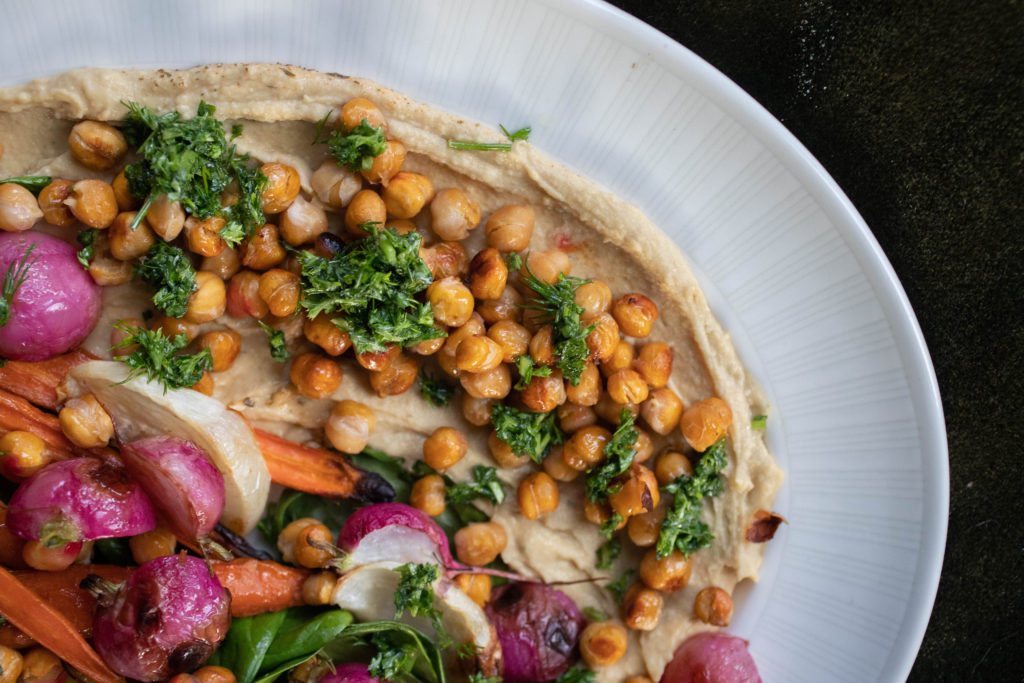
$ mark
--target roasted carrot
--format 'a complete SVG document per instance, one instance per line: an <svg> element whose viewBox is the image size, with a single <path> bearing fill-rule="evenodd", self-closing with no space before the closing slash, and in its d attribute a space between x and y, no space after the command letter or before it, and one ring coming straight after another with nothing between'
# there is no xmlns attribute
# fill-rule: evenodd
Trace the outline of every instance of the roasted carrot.
<svg viewBox="0 0 1024 683"><path fill-rule="evenodd" d="M0 566L0 612L9 622L73 667L99 683L115 683L122 679L109 668L91 646L87 643L73 623L60 611L29 588L17 576Z"/></svg>
<svg viewBox="0 0 1024 683"><path fill-rule="evenodd" d="M61 430L57 417L40 409L22 397L0 389L0 433L18 430L30 432L41 438L56 458L66 459L75 457L80 451L66 438Z"/></svg>
<svg viewBox="0 0 1024 683"><path fill-rule="evenodd" d="M6 523L7 508L5 504L0 501L0 566L4 566L8 568L22 568L27 566L24 562L22 555L25 541L14 534L7 528Z"/></svg>
<svg viewBox="0 0 1024 683"><path fill-rule="evenodd" d="M242 617L276 611L303 604L302 587L310 572L270 561L242 558L224 562L212 562L211 566L221 583L232 594L231 611L233 617Z"/></svg>
<svg viewBox="0 0 1024 683"><path fill-rule="evenodd" d="M9 361L0 368L0 388L23 397L35 405L54 411L61 405L57 390L71 368L94 358L90 353L76 349L69 352L44 361L32 362Z"/></svg>
<svg viewBox="0 0 1024 683"><path fill-rule="evenodd" d="M83 579L90 574L95 574L112 583L119 584L127 580L131 568L112 565L73 565L66 569L55 572L27 570L13 572L14 576L31 591L44 598L47 603L66 617L69 622L85 637L90 637L92 628L92 614L97 601L89 592L79 587Z"/></svg>

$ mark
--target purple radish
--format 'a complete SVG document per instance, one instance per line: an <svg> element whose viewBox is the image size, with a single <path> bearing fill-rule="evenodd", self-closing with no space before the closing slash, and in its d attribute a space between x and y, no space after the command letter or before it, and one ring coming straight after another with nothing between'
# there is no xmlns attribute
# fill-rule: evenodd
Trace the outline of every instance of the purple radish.
<svg viewBox="0 0 1024 683"><path fill-rule="evenodd" d="M343 562L346 568L383 560L441 563L445 567L451 569L466 569L463 565L455 561L450 552L448 539L441 527L422 511L401 503L380 503L360 508L348 517L338 535L338 547L348 555Z"/></svg>
<svg viewBox="0 0 1024 683"><path fill-rule="evenodd" d="M683 642L676 650L673 658L666 668L659 683L702 683L706 681L714 681L718 683L762 683L756 666L747 648L747 641L737 637L715 632L704 632L692 636Z"/></svg>
<svg viewBox="0 0 1024 683"><path fill-rule="evenodd" d="M319 680L319 683L386 683L380 679L375 678L370 675L367 665L358 663L334 664L334 672L327 675Z"/></svg>

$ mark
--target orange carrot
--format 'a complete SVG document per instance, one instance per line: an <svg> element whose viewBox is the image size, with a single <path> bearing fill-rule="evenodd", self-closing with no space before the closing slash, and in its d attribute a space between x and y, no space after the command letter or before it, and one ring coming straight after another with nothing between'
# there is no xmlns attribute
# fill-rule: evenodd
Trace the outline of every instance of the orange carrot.
<svg viewBox="0 0 1024 683"><path fill-rule="evenodd" d="M91 636L93 612L96 604L95 598L87 591L79 587L82 580L91 574L95 574L114 584L125 583L131 568L112 565L72 565L66 569L58 571L36 571L32 570L14 571L14 576L27 588L36 594L43 597L48 604L65 616L68 620L84 637Z"/></svg>
<svg viewBox="0 0 1024 683"><path fill-rule="evenodd" d="M61 430L57 417L40 409L22 397L0 389L0 432L5 432L18 430L31 432L43 440L55 457L66 459L74 457L79 450L66 438Z"/></svg>
<svg viewBox="0 0 1024 683"><path fill-rule="evenodd" d="M210 565L221 583L232 594L231 609L232 617L242 617L280 610L304 604L302 597L302 587L310 572L270 561L243 558L224 562L214 562Z"/></svg>
<svg viewBox="0 0 1024 683"><path fill-rule="evenodd" d="M41 407L56 411L60 404L57 391L70 369L84 362L94 359L92 355L78 348L69 352L44 361L33 362L9 361L0 368L0 389L14 393Z"/></svg>
<svg viewBox="0 0 1024 683"><path fill-rule="evenodd" d="M298 444L259 429L253 429L254 435L270 472L272 481L286 487L323 496L336 497L363 497L360 484L369 475L354 467L342 454Z"/></svg>
<svg viewBox="0 0 1024 683"><path fill-rule="evenodd" d="M66 662L98 683L113 683L123 680L110 669L63 613L41 597L5 568L0 567L0 613L13 625Z"/></svg>

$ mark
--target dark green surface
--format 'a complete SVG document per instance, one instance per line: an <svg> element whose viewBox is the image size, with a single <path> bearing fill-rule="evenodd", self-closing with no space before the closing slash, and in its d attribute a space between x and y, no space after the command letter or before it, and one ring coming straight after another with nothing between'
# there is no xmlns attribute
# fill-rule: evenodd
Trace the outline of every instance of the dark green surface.
<svg viewBox="0 0 1024 683"><path fill-rule="evenodd" d="M1024 367L1024 237L1021 233L1024 145L1024 4L1019 2L923 0L849 3L785 0L640 2L619 0L614 3L676 39L729 76L785 124L837 180L871 228L903 284L929 345L943 398L950 450L951 498L947 551L935 609L909 681L1024 681L1024 570L1022 421L1020 368Z"/></svg>

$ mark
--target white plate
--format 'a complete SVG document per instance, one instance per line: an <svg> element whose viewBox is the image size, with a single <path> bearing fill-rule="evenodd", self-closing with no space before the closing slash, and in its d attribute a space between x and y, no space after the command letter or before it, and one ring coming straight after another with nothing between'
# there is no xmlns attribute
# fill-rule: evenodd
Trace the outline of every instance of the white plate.
<svg viewBox="0 0 1024 683"><path fill-rule="evenodd" d="M531 142L636 204L676 240L695 266L714 309L731 332L744 361L767 388L777 409L769 421L770 442L788 477L776 507L790 522L770 545L761 583L748 594L731 630L748 638L765 681L903 680L911 668L930 613L942 561L948 505L948 463L941 405L927 350L905 295L869 230L829 175L785 129L738 87L679 44L610 6L584 0L434 0L414 3L395 0L224 3L207 0L171 3L79 0L75 3L5 3L0 6L1 85L82 66L183 66L216 61L277 61L372 78L407 94L484 123L534 127Z"/></svg>

